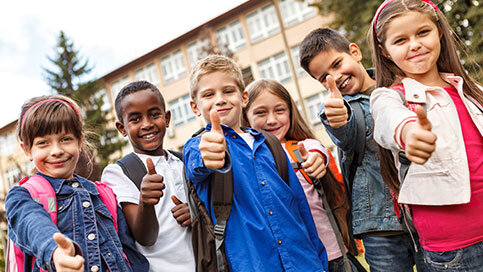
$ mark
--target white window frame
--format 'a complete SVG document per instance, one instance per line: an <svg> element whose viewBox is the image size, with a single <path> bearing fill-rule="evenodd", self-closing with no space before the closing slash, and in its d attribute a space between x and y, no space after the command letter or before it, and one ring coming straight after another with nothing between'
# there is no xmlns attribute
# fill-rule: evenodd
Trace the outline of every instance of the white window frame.
<svg viewBox="0 0 483 272"><path fill-rule="evenodd" d="M157 69L155 63L151 63L135 71L135 80L137 81L141 80L145 80L151 83L157 87L159 88L160 86L160 80Z"/></svg>
<svg viewBox="0 0 483 272"><path fill-rule="evenodd" d="M180 49L162 58L161 59L161 65L162 69L163 79L166 84L174 81L186 75L186 70L184 58L182 51Z"/></svg>
<svg viewBox="0 0 483 272"><path fill-rule="evenodd" d="M8 134L1 136L0 137L0 156L5 157L7 157L12 154L16 151L17 143L15 139L15 133L8 133Z"/></svg>
<svg viewBox="0 0 483 272"><path fill-rule="evenodd" d="M288 58L284 51L280 53L275 55L268 58L257 63L259 70L261 78L268 78L279 81L279 82L283 83L287 81L292 79L292 75L289 63Z"/></svg>
<svg viewBox="0 0 483 272"><path fill-rule="evenodd" d="M317 14L317 8L308 5L313 1L306 1L284 0L280 0L280 8L283 22L285 27L289 27L293 25L303 21L310 17L312 17Z"/></svg>
<svg viewBox="0 0 483 272"><path fill-rule="evenodd" d="M291 53L292 57L296 72L298 76L303 76L307 75L307 72L302 68L300 64L299 49L300 45L297 45L291 48Z"/></svg>
<svg viewBox="0 0 483 272"><path fill-rule="evenodd" d="M242 49L246 46L246 39L244 35L242 26L239 20L236 21L221 28L216 31L216 35L220 46L227 45L231 52L235 52Z"/></svg>
<svg viewBox="0 0 483 272"><path fill-rule="evenodd" d="M191 98L189 94L186 95L178 98L169 102L169 108L171 112L172 120L172 122L176 128L190 122L196 119L196 115L193 112L190 106L190 104Z"/></svg>
<svg viewBox="0 0 483 272"><path fill-rule="evenodd" d="M113 97L113 101L115 101L116 98L121 89L129 83L130 83L130 79L127 75L117 80L111 84L111 93Z"/></svg>
<svg viewBox="0 0 483 272"><path fill-rule="evenodd" d="M328 92L324 90L324 91L319 92L316 94L305 98L305 105L306 107L309 120L308 121L314 126L322 124L318 115L319 112L321 107L328 95Z"/></svg>
<svg viewBox="0 0 483 272"><path fill-rule="evenodd" d="M259 9L251 13L246 16L246 21L250 39L251 43L255 43L271 36L279 32L280 28L277 16L273 4L267 6Z"/></svg>
<svg viewBox="0 0 483 272"><path fill-rule="evenodd" d="M17 181L18 183L20 176L20 169L16 166L14 166L6 171L5 176L7 183L9 186L9 188L12 188Z"/></svg>

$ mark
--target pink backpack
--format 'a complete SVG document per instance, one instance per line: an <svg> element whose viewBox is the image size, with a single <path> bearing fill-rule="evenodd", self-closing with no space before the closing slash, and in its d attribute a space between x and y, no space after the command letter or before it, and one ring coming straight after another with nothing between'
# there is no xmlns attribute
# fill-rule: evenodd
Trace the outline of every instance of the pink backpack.
<svg viewBox="0 0 483 272"><path fill-rule="evenodd" d="M35 175L29 178L25 176L19 183L20 185L28 190L33 199L43 205L44 209L48 212L54 224L57 224L57 205L55 192L48 180L39 175ZM23 252L9 239L8 243L6 263L6 272L25 272L24 267L25 257ZM99 182L94 182L98 191L101 201L105 204L113 218L114 226L117 232L117 202L116 197L111 188L104 184ZM34 263L35 259L34 257L32 263ZM40 271L46 271L41 269ZM123 256L127 259L125 255Z"/></svg>

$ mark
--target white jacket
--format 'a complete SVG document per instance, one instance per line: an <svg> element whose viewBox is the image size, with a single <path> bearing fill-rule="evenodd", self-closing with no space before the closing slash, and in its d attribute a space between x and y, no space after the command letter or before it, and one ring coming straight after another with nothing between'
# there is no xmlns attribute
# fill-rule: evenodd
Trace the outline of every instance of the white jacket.
<svg viewBox="0 0 483 272"><path fill-rule="evenodd" d="M443 88L426 86L410 78L406 78L402 80L405 90L405 99L410 102L425 103L427 107L427 115L432 124L432 132L437 135L436 148L427 162L422 165L412 163L400 190L399 197L399 203L427 205L448 205L469 203L471 194L469 170L460 122L456 108L450 96ZM396 167L401 167L396 154L403 149L401 145L401 127L410 120L416 118L416 114L405 107L397 91L386 88L378 88L371 94L371 111L375 124L374 140L383 147L392 151L396 162ZM479 131L483 136L483 118L482 107L474 99L466 97L463 93L463 81L461 77L446 74L442 74L443 79L456 88L475 124Z"/></svg>

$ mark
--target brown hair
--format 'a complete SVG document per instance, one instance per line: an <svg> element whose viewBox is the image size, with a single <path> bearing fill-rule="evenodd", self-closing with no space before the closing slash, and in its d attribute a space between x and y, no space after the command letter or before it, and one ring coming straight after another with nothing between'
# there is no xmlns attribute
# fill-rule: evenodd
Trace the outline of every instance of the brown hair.
<svg viewBox="0 0 483 272"><path fill-rule="evenodd" d="M84 136L85 134L83 127L83 120L81 116L81 110L75 101L63 95L50 95L35 97L27 101L22 105L20 117L17 126L17 135L20 141L26 150L30 150L34 140L37 137L64 132L71 133L78 139L83 141L82 153L81 156L86 156L88 160L89 171L82 171L82 173L88 173L92 172L93 154L92 146L87 142ZM84 174L83 176L89 176ZM78 172L76 168L76 173Z"/></svg>
<svg viewBox="0 0 483 272"><path fill-rule="evenodd" d="M483 93L477 85L476 81L469 76L462 65L458 53L458 48L461 48L464 53L466 53L464 44L461 43L456 34L451 28L444 15L439 9L436 9L430 4L420 0L390 0L384 2L381 6L385 5L380 11L379 15L374 18L370 29L368 38L372 48L372 57L375 68L376 87L388 87L400 82L405 75L401 69L391 60L385 57L382 53L382 49L387 36L386 32L388 24L398 17L411 11L421 13L427 15L437 27L440 34L441 51L437 62L438 72L452 73L463 78L463 87L464 93L472 97L481 105L483 105Z"/></svg>
<svg viewBox="0 0 483 272"><path fill-rule="evenodd" d="M200 60L199 60L193 69L190 75L190 95L192 100L195 101L198 88L198 84L202 76L218 71L228 73L235 81L237 86L242 93L245 88L243 77L241 70L238 64L232 59L225 56L219 55L210 55Z"/></svg>
<svg viewBox="0 0 483 272"><path fill-rule="evenodd" d="M301 115L294 101L285 87L277 81L269 79L258 79L247 86L246 91L248 92L249 102L243 110L242 126L250 126L247 116L248 111L253 102L263 91L267 91L279 97L288 104L290 119L290 127L285 136L286 140L291 140L302 141L309 138L316 138L313 133ZM346 196L341 186L333 174L330 168L327 168L327 173L321 179L322 186L326 194L329 205L335 216L346 246L354 254L355 250L351 244L346 217L349 206Z"/></svg>

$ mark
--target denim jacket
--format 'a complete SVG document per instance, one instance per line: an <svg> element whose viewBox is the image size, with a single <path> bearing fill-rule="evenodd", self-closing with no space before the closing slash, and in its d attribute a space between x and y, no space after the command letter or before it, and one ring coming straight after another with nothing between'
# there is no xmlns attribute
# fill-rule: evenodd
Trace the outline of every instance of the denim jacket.
<svg viewBox="0 0 483 272"><path fill-rule="evenodd" d="M107 208L99 198L99 194L94 184L86 179L76 175L70 180L53 178L40 174L50 182L56 194L57 206L57 225L54 224L46 210L41 205L32 199L27 189L20 186L13 187L7 195L5 205L8 224L9 238L27 255L34 256L36 259L33 271L39 271L39 268L50 271L54 269L51 265L52 255L57 245L53 238L53 233L60 232L72 240L75 244L77 253L82 255L85 260L85 271L134 271L148 271L149 267L147 259L137 251L121 209L118 206L118 233L115 229L112 217ZM129 260L129 265L123 256L123 250Z"/></svg>
<svg viewBox="0 0 483 272"><path fill-rule="evenodd" d="M388 187L384 183L380 173L379 149L377 143L373 140L374 123L369 108L370 104L369 100L370 96L358 93L352 96L346 95L344 97L346 106L348 110L349 118L346 125L338 128L334 128L329 125L324 110L324 104L322 104L319 116L333 142L342 150L343 158L339 158L341 164L350 165L355 150L356 142L355 143L357 129L356 118L353 118L353 112L348 102L356 100L361 106L364 115L366 126L366 141L364 154L362 165L358 166L354 178L352 192L352 215L353 233L356 235L370 232L381 231L400 231L402 228L395 214L391 198Z"/></svg>

